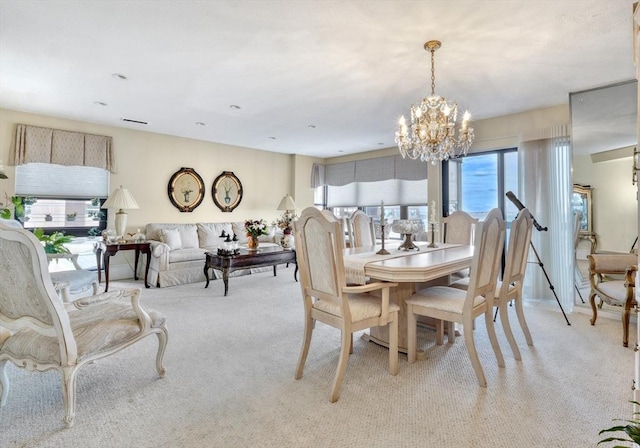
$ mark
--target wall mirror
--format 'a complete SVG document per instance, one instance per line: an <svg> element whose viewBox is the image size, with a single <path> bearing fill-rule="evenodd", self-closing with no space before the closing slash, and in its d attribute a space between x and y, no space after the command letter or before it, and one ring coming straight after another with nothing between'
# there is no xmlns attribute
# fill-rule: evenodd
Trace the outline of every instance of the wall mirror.
<svg viewBox="0 0 640 448"><path fill-rule="evenodd" d="M574 191L572 198L572 209L582 211L578 244L576 248L576 265L586 279L588 273L587 254L591 251L629 252L638 234L638 219L637 184L633 184L633 155L637 142L637 80L632 80L568 94L571 118L572 160ZM582 291L588 295L588 283ZM582 304L578 297L576 304Z"/></svg>

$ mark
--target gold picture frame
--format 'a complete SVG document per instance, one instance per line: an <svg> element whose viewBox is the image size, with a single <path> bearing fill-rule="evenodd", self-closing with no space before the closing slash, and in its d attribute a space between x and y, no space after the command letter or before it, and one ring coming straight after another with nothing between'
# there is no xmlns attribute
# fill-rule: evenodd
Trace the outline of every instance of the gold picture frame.
<svg viewBox="0 0 640 448"><path fill-rule="evenodd" d="M212 195L215 205L223 212L232 212L241 202L243 194L243 190L241 182L233 172L225 171L214 180L212 187Z"/></svg>
<svg viewBox="0 0 640 448"><path fill-rule="evenodd" d="M172 204L182 212L191 212L200 205L204 198L205 189L204 183L201 177L194 169L183 167L173 174L170 179L168 186L168 195Z"/></svg>

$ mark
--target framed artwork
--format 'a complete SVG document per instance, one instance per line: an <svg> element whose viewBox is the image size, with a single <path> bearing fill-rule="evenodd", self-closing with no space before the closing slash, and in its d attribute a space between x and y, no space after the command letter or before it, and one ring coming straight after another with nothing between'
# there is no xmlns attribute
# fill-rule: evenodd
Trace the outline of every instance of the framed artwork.
<svg viewBox="0 0 640 448"><path fill-rule="evenodd" d="M240 180L235 176L233 172L225 171L214 180L212 187L212 195L215 205L223 212L231 212L238 206L242 199L243 192Z"/></svg>
<svg viewBox="0 0 640 448"><path fill-rule="evenodd" d="M201 177L196 171L191 168L183 167L171 176L168 186L168 195L172 204L182 212L192 212L203 201L205 190L204 183Z"/></svg>

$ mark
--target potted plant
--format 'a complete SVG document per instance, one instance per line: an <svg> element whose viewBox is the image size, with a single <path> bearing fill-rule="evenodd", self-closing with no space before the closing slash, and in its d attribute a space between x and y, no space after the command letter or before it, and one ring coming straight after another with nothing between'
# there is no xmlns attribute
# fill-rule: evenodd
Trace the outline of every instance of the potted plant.
<svg viewBox="0 0 640 448"><path fill-rule="evenodd" d="M43 228L35 228L33 234L44 244L45 253L52 254L58 254L62 253L67 254L71 252L63 245L70 242L71 242L74 236L66 235L62 232L54 232L49 235L45 235Z"/></svg>
<svg viewBox="0 0 640 448"><path fill-rule="evenodd" d="M75 221L77 214L76 212L74 212L66 214L66 220L69 221Z"/></svg>
<svg viewBox="0 0 640 448"><path fill-rule="evenodd" d="M616 433L617 432L624 432L630 438L614 437L608 437L598 442L598 444L617 441L626 442L633 442L636 444L640 444L640 421L637 417L640 413L640 412L634 412L632 420L614 419L616 421L626 422L626 425L617 425L600 431L599 435L610 432ZM632 401L630 402L636 406L640 406L640 402ZM625 448L621 445L617 445L612 448Z"/></svg>

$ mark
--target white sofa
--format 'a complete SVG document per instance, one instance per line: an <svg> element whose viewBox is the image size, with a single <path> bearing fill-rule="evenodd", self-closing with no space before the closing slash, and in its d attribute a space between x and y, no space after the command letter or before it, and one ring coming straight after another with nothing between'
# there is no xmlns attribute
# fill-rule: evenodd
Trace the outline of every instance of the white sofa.
<svg viewBox="0 0 640 448"><path fill-rule="evenodd" d="M158 287L173 286L197 282L205 281L204 270L205 252L211 251L215 252L222 241L219 236L223 230L228 234L236 234L240 245L246 247L246 233L244 229L244 222L224 222L220 223L150 223L145 226L145 237L151 244L151 258L148 279L149 284ZM260 236L260 245L278 245L282 237L281 232L277 231L275 227L269 227L269 234ZM243 275L253 272L263 272L271 267L234 271L231 275ZM210 278L221 278L220 272L215 271L209 273Z"/></svg>

